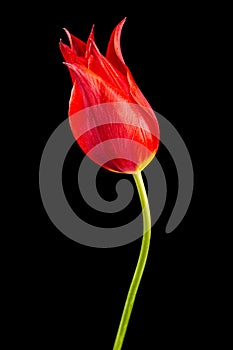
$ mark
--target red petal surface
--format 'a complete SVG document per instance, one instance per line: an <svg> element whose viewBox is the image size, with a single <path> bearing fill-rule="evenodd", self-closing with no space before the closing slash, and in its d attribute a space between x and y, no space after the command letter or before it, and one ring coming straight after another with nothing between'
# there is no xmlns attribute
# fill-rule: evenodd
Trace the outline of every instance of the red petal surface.
<svg viewBox="0 0 233 350"><path fill-rule="evenodd" d="M72 64L75 63L82 65L86 65L86 59L83 57L77 56L77 55L71 48L64 44L60 40L59 46L63 56L66 62L68 62ZM69 69L71 76L73 84L75 82L75 78L72 70L70 69Z"/></svg>
<svg viewBox="0 0 233 350"><path fill-rule="evenodd" d="M128 84L128 88L130 92L131 95L135 101L137 103L143 106L148 108L150 107L151 108L148 102L144 96L135 82L129 69L125 63L122 55L120 43L121 32L124 24L126 20L126 18L124 18L115 28L113 31L108 45L106 57L110 62L126 76Z"/></svg>
<svg viewBox="0 0 233 350"><path fill-rule="evenodd" d="M126 77L111 64L100 52L94 41L90 40L89 54L88 63L88 68L107 82L117 88L123 90L128 93L130 93L129 86L128 82Z"/></svg>
<svg viewBox="0 0 233 350"><path fill-rule="evenodd" d="M112 102L127 102L131 103L135 101L122 90L116 88L105 81L100 77L84 66L78 66L80 65L66 63L67 66L73 71L73 75L77 81L75 89L77 90L75 94L72 94L70 102L70 107L69 114L70 116L83 108L88 107L95 105ZM79 107L76 99L79 95L79 101L84 101Z"/></svg>
<svg viewBox="0 0 233 350"><path fill-rule="evenodd" d="M83 91L81 87L78 83L79 82L75 81L73 87L71 93L69 104L69 116L74 115L78 111L83 109L86 107L84 103ZM72 73L73 75L73 70L69 69ZM75 76L74 79L75 80Z"/></svg>
<svg viewBox="0 0 233 350"><path fill-rule="evenodd" d="M135 82L131 73L129 69L127 67L127 77L129 85L130 93L133 98L137 104L141 105L142 106L147 108L151 108L150 104L149 103L142 93L141 91Z"/></svg>
<svg viewBox="0 0 233 350"><path fill-rule="evenodd" d="M118 70L122 72L122 74L126 75L126 66L122 55L120 43L121 32L124 24L126 20L126 18L124 18L115 28L112 33L108 45L107 50L106 57Z"/></svg>
<svg viewBox="0 0 233 350"><path fill-rule="evenodd" d="M122 103L110 103L93 106L82 110L70 116L70 123L73 134L83 151L94 161L101 166L106 163L108 164L107 169L114 171L125 172L133 172L143 168L152 158L155 154L157 150L159 142L159 133L155 118L153 124L150 113L137 105L124 102ZM106 145L105 141L109 141ZM98 144L98 149L95 148ZM121 161L119 164L119 157Z"/></svg>
<svg viewBox="0 0 233 350"><path fill-rule="evenodd" d="M86 44L81 40L76 37L70 33L69 32L65 27L64 29L68 37L70 43L70 47L71 49L76 55L85 57L86 48Z"/></svg>
<svg viewBox="0 0 233 350"><path fill-rule="evenodd" d="M91 52L92 43L95 42L94 35L94 25L93 25L87 41L86 47L85 56L87 59L87 63L89 59L90 58Z"/></svg>
<svg viewBox="0 0 233 350"><path fill-rule="evenodd" d="M68 46L61 41L60 40L59 46L62 54L65 60L66 61L70 63L84 64L85 66L86 60L84 57L79 56Z"/></svg>
<svg viewBox="0 0 233 350"><path fill-rule="evenodd" d="M158 147L158 139L148 132L142 131L140 127L120 123L118 124L107 124L99 126L88 131L77 139L78 144L89 157L98 164L105 167L110 170L121 172L133 172L142 168L152 159L156 152ZM119 157L121 161L119 164Z"/></svg>

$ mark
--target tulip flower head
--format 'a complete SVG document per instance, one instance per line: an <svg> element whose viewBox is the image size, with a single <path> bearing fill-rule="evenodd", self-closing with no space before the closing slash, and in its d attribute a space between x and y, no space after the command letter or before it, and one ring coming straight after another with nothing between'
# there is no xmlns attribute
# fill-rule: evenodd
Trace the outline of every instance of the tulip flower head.
<svg viewBox="0 0 233 350"><path fill-rule="evenodd" d="M70 73L73 85L69 105L69 122L75 139L84 152L96 163L111 171L123 173L136 173L140 171L152 160L156 153L159 145L159 126L154 112L135 82L129 69L125 63L121 52L120 37L125 18L114 29L110 38L105 56L101 54L95 42L93 27L86 43L71 34L65 29L70 45L69 46L60 41L60 49Z"/></svg>

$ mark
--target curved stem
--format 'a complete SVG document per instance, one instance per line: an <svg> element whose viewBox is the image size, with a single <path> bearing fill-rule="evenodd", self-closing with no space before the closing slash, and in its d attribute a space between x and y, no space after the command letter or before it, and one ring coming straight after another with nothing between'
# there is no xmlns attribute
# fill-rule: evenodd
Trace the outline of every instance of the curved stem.
<svg viewBox="0 0 233 350"><path fill-rule="evenodd" d="M141 202L143 218L143 236L141 248L139 258L129 290L123 311L120 323L116 337L114 345L113 350L121 350L125 335L134 303L136 295L142 276L145 266L148 254L150 242L151 232L151 221L149 205L147 196L141 172L133 174Z"/></svg>

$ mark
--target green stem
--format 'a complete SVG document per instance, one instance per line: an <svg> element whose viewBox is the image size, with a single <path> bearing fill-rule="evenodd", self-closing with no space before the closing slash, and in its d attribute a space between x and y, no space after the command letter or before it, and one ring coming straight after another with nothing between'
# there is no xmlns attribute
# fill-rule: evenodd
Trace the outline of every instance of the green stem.
<svg viewBox="0 0 233 350"><path fill-rule="evenodd" d="M151 221L149 205L147 196L141 172L133 174L141 202L143 218L143 235L141 248L139 258L137 264L132 281L130 286L119 326L114 345L113 350L121 350L124 339L129 321L130 317L133 307L136 295L142 276L145 266L148 254L150 242L151 232Z"/></svg>

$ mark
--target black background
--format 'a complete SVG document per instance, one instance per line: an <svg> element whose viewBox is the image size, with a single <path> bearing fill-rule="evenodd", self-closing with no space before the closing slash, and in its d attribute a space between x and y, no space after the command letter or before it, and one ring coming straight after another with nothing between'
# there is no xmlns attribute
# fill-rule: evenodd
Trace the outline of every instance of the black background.
<svg viewBox="0 0 233 350"><path fill-rule="evenodd" d="M205 26L206 13L201 6L155 5L151 7L143 3L128 10L122 3L107 6L71 4L66 3L52 7L34 5L31 9L31 24L33 39L30 44L30 54L36 68L36 90L29 92L36 120L32 125L38 137L34 145L37 157L32 160L37 178L40 158L47 140L54 130L67 116L69 96L72 85L67 68L62 64L63 60L58 45L60 38L67 42L63 26L85 42L94 23L95 25L95 38L100 51L104 54L112 28L126 15L127 19L122 34L122 50L124 58L138 85L154 109L168 119L176 128L185 142L193 163L195 179L193 198L187 213L180 225L170 234L166 235L164 231L175 201L177 190L177 174L171 158L162 144L157 155L165 173L168 185L168 195L165 208L159 220L152 230L152 238L148 261L138 293L124 344L123 349L164 349L170 346L185 348L207 341L212 313L208 284L211 273L210 265L206 260L206 239L200 225L205 203L200 203L201 185L201 165L198 159L201 146L197 141L202 135L196 119L200 112L202 102L205 97L203 90L205 82L203 75L206 65L205 51L208 44L209 31ZM60 345L66 349L111 349L114 341L124 303L138 257L141 239L120 248L98 249L81 245L69 239L56 229L47 216L40 198L39 188L35 189L36 205L32 207L35 218L27 244L27 258L25 263L26 281L22 285L23 296L22 311L25 315L25 331L19 334L28 344L53 347ZM63 179L67 197L74 208L79 205L75 179L77 164L83 157L82 151L74 144L66 161ZM114 199L114 185L122 176L101 170L98 183L100 193L106 199ZM136 195L130 210L139 211L139 203ZM91 219L101 223L109 219L96 214ZM127 210L115 219L124 221L128 214ZM89 216L88 208L84 209L82 215ZM132 181L131 176L124 176Z"/></svg>

